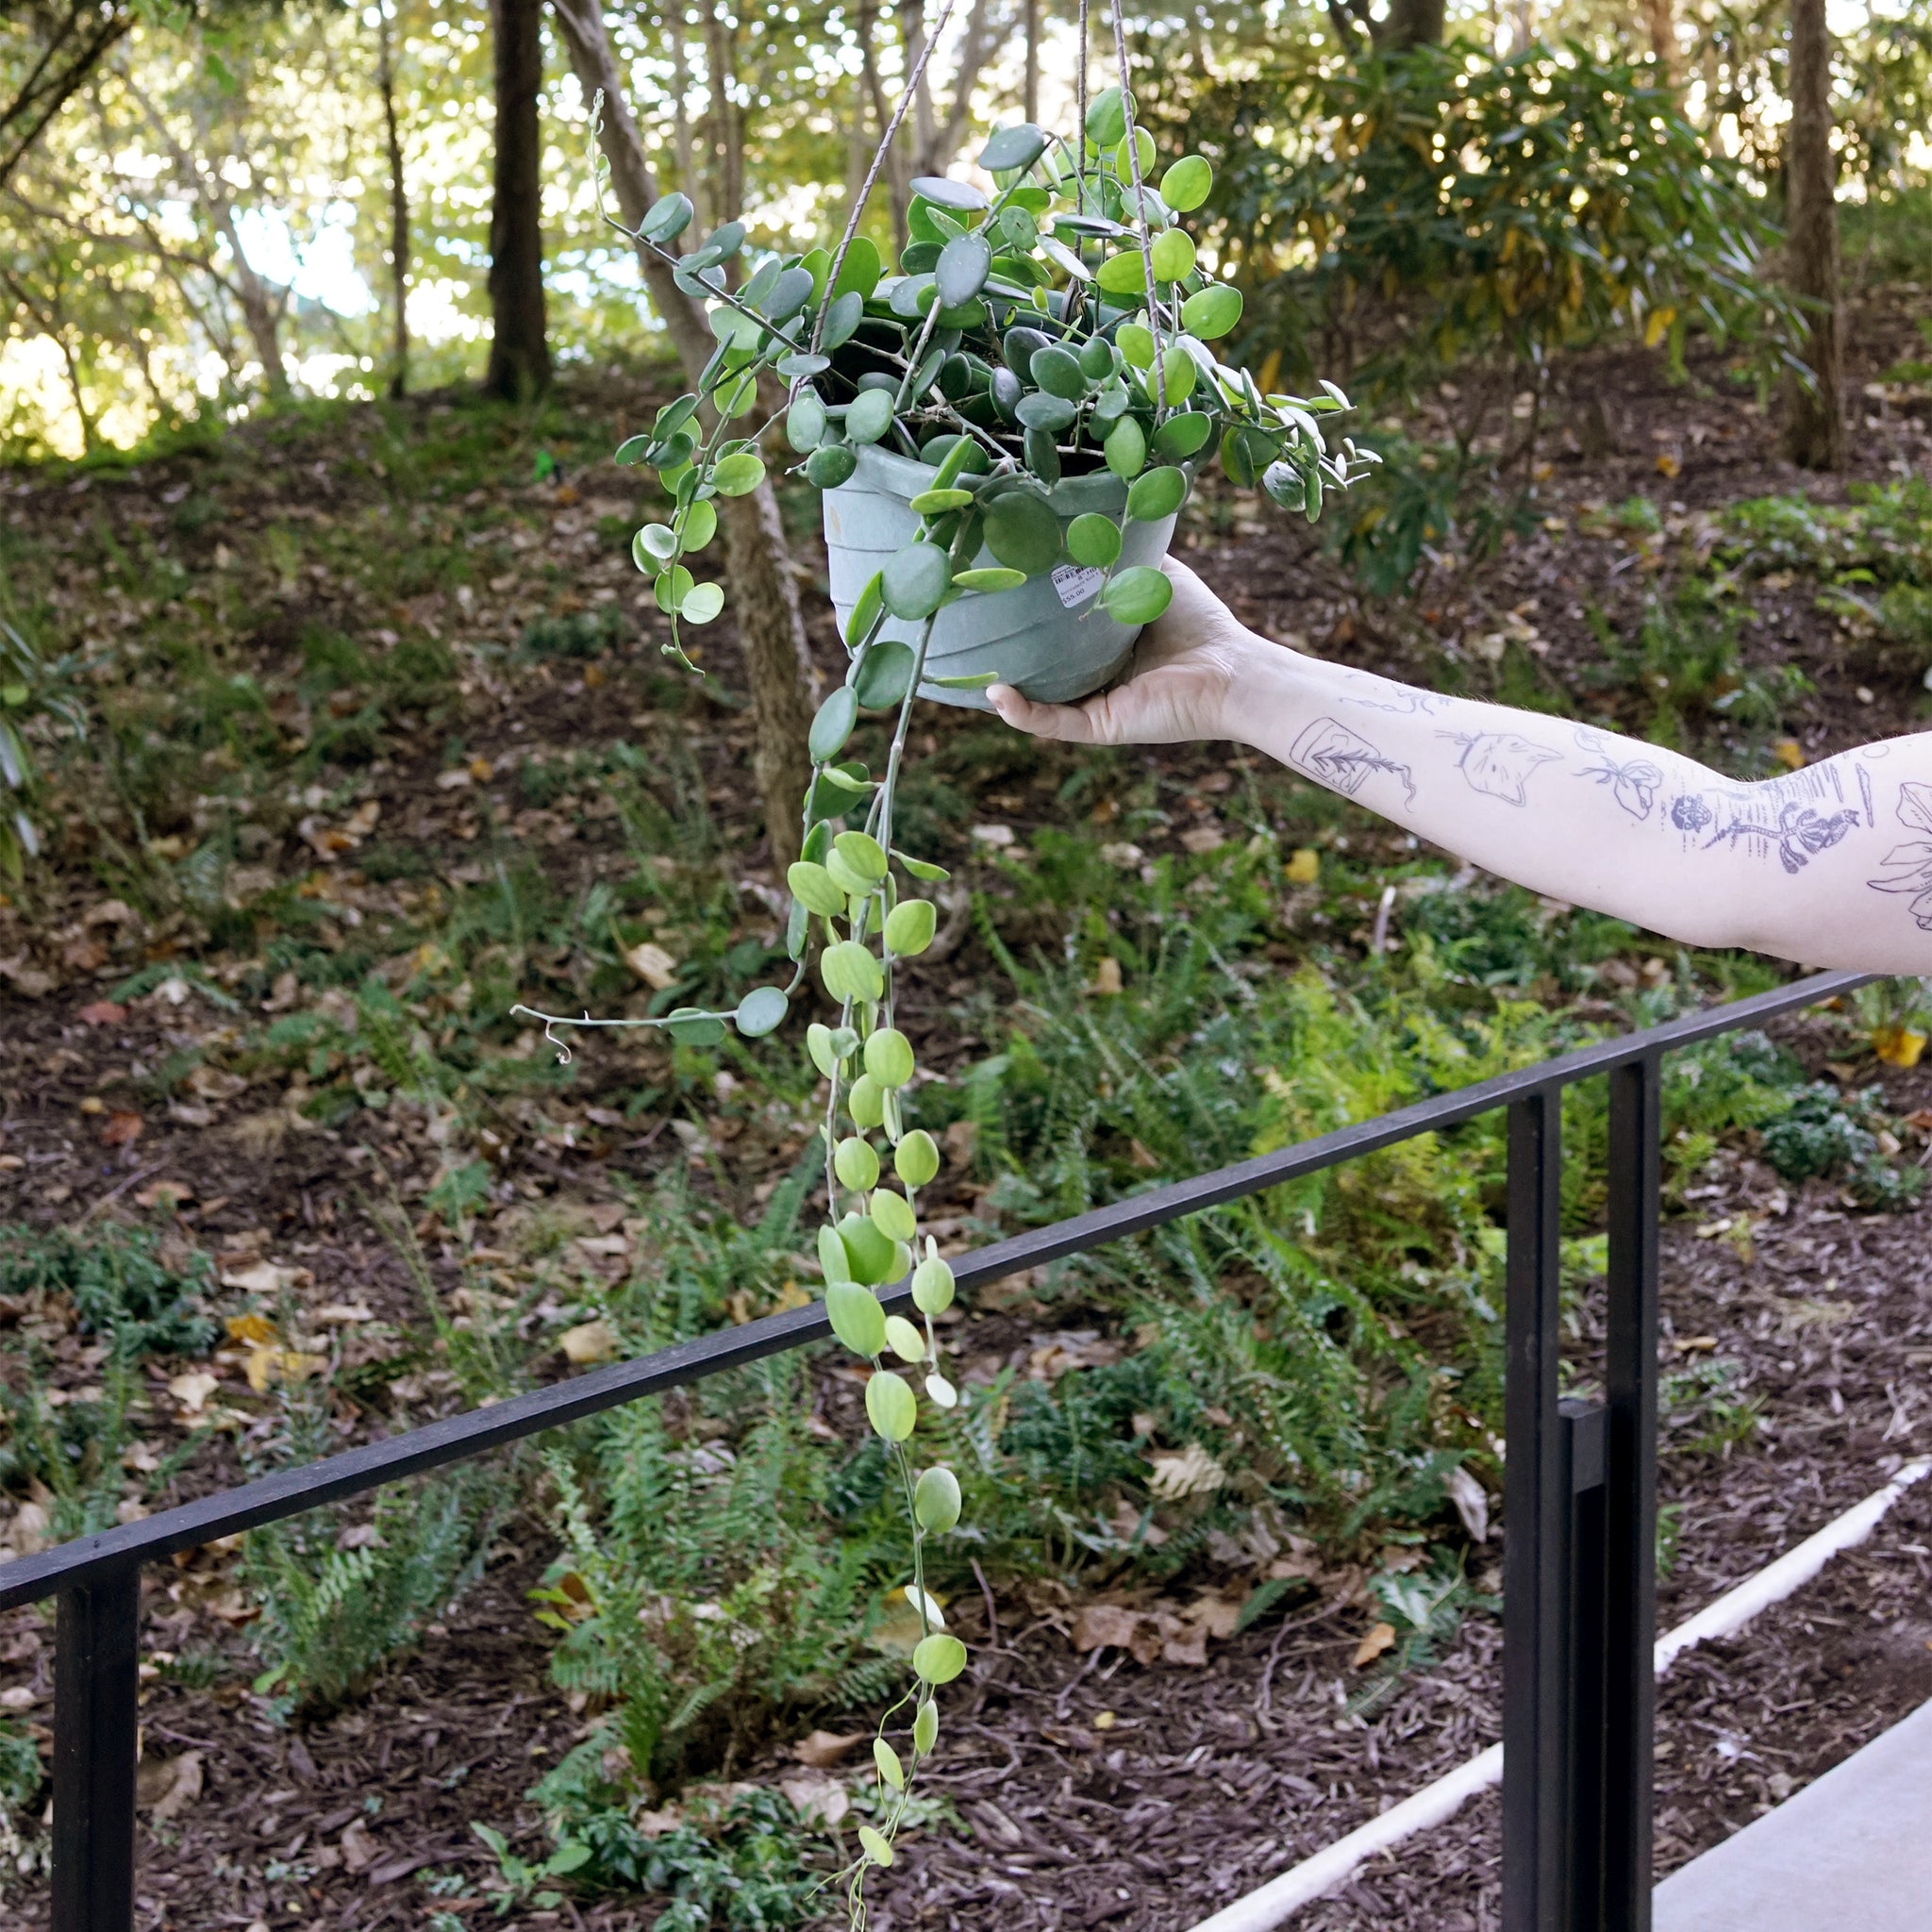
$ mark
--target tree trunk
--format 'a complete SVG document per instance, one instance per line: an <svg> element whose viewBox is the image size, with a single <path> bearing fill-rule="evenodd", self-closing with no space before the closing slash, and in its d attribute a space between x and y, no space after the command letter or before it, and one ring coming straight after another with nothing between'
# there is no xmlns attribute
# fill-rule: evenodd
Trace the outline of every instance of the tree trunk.
<svg viewBox="0 0 1932 1932"><path fill-rule="evenodd" d="M1040 0L1024 0L1024 38L1023 100L1023 114L1025 121L1037 124L1039 116L1039 94L1041 20Z"/></svg>
<svg viewBox="0 0 1932 1932"><path fill-rule="evenodd" d="M1806 358L1816 387L1790 380L1785 390L1784 445L1790 458L1807 468L1831 470L1840 467L1845 454L1839 278L1839 238L1835 195L1835 165L1831 146L1831 41L1826 20L1826 0L1790 0L1790 114L1784 157L1789 271L1791 289L1812 305Z"/></svg>
<svg viewBox="0 0 1932 1932"><path fill-rule="evenodd" d="M268 285L250 265L242 247L230 202L210 196L210 211L217 228L225 242L234 264L232 282L244 324L263 371L263 378L271 397L286 398L290 388L279 344L278 330L280 312ZM208 177L202 175L205 194Z"/></svg>
<svg viewBox="0 0 1932 1932"><path fill-rule="evenodd" d="M378 0L378 75L387 141L390 178L391 243L390 248L393 313L392 365L388 386L390 396L399 398L407 392L409 347L407 308L409 247L409 210L394 98L390 24L387 0Z"/></svg>
<svg viewBox="0 0 1932 1932"><path fill-rule="evenodd" d="M1674 0L1640 0L1643 23L1652 51L1667 81L1674 87L1680 76L1680 51L1677 40Z"/></svg>
<svg viewBox="0 0 1932 1932"><path fill-rule="evenodd" d="M542 76L541 0L491 0L494 63L495 121L489 289L492 316L492 336L484 391L508 400L523 400L546 389L552 375L546 333L541 228L541 142L539 101Z"/></svg>
<svg viewBox="0 0 1932 1932"><path fill-rule="evenodd" d="M781 871L799 855L801 807L811 771L807 741L812 710L810 655L794 575L774 493L768 482L747 496L721 501L732 612L743 648L754 715L754 767L774 863ZM600 0L551 0L584 95L604 94L601 143L621 217L634 228L658 194L603 20ZM651 251L640 249L638 258L653 305L663 321L688 379L694 385L716 342L701 307L678 291L668 266Z"/></svg>
<svg viewBox="0 0 1932 1932"><path fill-rule="evenodd" d="M1420 45L1441 45L1445 30L1446 0L1394 0L1389 15L1376 38L1376 44L1382 52L1392 54L1404 52Z"/></svg>

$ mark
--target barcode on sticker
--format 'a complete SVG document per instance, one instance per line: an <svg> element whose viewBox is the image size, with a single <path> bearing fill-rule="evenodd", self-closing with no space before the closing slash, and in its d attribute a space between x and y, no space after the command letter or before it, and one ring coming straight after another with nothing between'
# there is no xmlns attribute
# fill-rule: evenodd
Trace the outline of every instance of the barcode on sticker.
<svg viewBox="0 0 1932 1932"><path fill-rule="evenodd" d="M1070 610L1086 602L1099 590L1104 580L1104 573L1101 569L1065 564L1055 568L1052 573L1052 581L1062 606Z"/></svg>

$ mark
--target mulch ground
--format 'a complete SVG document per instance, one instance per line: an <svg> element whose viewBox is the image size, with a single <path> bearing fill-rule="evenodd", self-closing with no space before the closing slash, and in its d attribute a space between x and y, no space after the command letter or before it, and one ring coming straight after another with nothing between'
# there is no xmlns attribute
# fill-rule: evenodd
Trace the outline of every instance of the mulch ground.
<svg viewBox="0 0 1932 1932"><path fill-rule="evenodd" d="M914 1925L1178 1932L1494 1740L1500 1629L1480 1615L1371 1712L1346 1710L1367 1681L1352 1661L1369 1622L1356 1578L1319 1572L1271 1618L1209 1650L1205 1666L1141 1665L1118 1649L1072 1647L1073 1606L1029 1590L958 1608L979 1674L956 1692L931 1788L950 1811L912 1837L876 1892L876 1932ZM453 1617L350 1709L310 1725L279 1727L240 1676L205 1691L158 1678L143 1694L147 1796L163 1800L192 1755L201 1792L142 1833L142 1932L219 1925L419 1925L439 1909L481 1923L479 1817L532 1852L543 1841L525 1790L584 1729L548 1682L525 1596L546 1553L509 1545ZM1663 1499L1680 1511L1660 1620L1670 1625L1932 1447L1932 1297L1925 1289L1926 1209L1889 1217L1854 1209L1826 1187L1783 1188L1742 1154L1666 1235L1664 1362L1674 1369L1711 1356L1738 1364L1734 1392L1762 1405L1756 1432L1724 1450L1696 1446L1697 1420L1671 1436ZM11 920L0 939L48 983L39 997L0 999L1 1218L55 1222L114 1209L155 1174L194 1176L185 1229L209 1249L288 1259L398 1324L415 1318L414 1288L356 1200L381 1177L328 1129L299 1129L265 1096L211 1092L145 1122L139 1141L109 1148L75 1110L82 1097L113 1092L208 1023L151 1002L111 1025L75 1017L128 960L63 966L60 944ZM1552 438L1549 524L1488 565L1432 591L1422 629L1385 624L1306 540L1277 521L1200 533L1194 559L1256 622L1353 661L1399 673L1460 663L1480 680L1502 629L1557 673L1595 658L1591 608L1627 626L1663 568L1655 544L1578 533L1586 506L1645 493L1682 532L1714 504L1775 490L1843 491L1777 463L1766 422L1720 391L1669 385L1656 358L1628 355L1593 362L1617 449L1590 456ZM1874 1540L1735 1639L1683 1658L1661 1692L1658 1871L1694 1857L1932 1695L1932 1486L1903 1502ZM1790 722L1809 756L1917 725L1924 692L1863 659L1804 593L1757 584L1744 648L1752 662L1799 661L1814 685ZM1496 1923L1497 1816L1492 1797L1373 1867L1300 1924L1456 1932ZM645 1120L582 1145L513 1150L533 1190L608 1199L611 1174L654 1172L670 1142ZM436 788L439 747L405 744L375 789L401 836L460 864L470 801ZM242 1652L216 1576L190 1567L154 1578L146 1616L151 1648ZM510 759L538 736L565 746L582 726L584 690L563 675L547 709L475 691L463 728L479 758ZM31 1611L0 1619L0 1694L30 1724L51 1715L51 1632ZM1874 479L1926 469L1927 425L1908 397L1872 400L1854 475ZM741 807L742 724L721 713L699 733L713 806L729 829ZM577 1902L497 1922L641 1929L661 1907L644 1901ZM1878 307L1857 319L1861 385L1910 346L1908 319ZM557 840L554 863L593 879L612 846L591 824ZM8 1886L0 1926L43 1923L44 1882L31 1874ZM1052 819L1054 786L1009 774L1015 825ZM1932 1077L1888 1074L1889 1102L1906 1115L1932 1101ZM1218 754L1150 757L1182 795ZM188 1472L181 1495L235 1474L225 1452ZM1795 1023L1785 1035L1822 1066L1824 1036ZM79 920L89 896L79 879L58 919ZM56 1374L85 1380L77 1345Z"/></svg>

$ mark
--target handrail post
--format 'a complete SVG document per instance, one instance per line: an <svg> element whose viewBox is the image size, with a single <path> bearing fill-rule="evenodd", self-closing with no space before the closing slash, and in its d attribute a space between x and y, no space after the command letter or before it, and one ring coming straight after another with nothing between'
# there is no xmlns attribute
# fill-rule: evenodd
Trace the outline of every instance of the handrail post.
<svg viewBox="0 0 1932 1932"><path fill-rule="evenodd" d="M133 1932L141 1570L134 1566L90 1584L66 1588L58 1597L56 1643L53 1776L52 1932Z"/></svg>
<svg viewBox="0 0 1932 1932"><path fill-rule="evenodd" d="M1661 1093L1661 1058L1654 1052L1611 1070L1609 1084L1606 1387L1609 1412L1606 1473L1604 1891L1603 1932L1650 1932L1656 1605L1655 1578Z"/></svg>
<svg viewBox="0 0 1932 1932"><path fill-rule="evenodd" d="M1566 1925L1573 1756L1567 1662L1571 1502L1566 1433L1558 1414L1560 1260L1561 1089L1552 1084L1512 1102L1508 1113L1507 1312L1503 1844L1502 1932L1552 1932Z"/></svg>

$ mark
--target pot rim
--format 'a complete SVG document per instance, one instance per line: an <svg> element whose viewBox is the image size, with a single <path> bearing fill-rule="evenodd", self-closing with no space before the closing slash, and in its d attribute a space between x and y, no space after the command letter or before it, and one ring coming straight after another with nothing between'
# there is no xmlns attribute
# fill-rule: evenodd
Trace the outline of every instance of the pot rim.
<svg viewBox="0 0 1932 1932"><path fill-rule="evenodd" d="M931 488L938 467L866 443L856 448L857 468L846 483L839 486L841 491L862 483L877 492L907 500ZM1079 476L1063 478L1045 497L1057 515L1066 518L1091 511L1118 514L1124 508L1128 485L1109 471L1102 470Z"/></svg>

